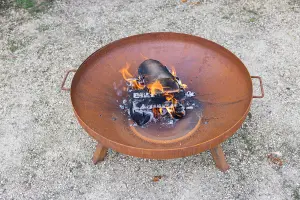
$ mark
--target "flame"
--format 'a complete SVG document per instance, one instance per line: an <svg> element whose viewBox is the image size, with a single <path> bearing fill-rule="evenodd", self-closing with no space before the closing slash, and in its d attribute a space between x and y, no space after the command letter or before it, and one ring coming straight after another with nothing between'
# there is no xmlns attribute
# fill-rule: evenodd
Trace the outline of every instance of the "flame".
<svg viewBox="0 0 300 200"><path fill-rule="evenodd" d="M174 97L175 96L169 93L167 93L164 95L167 101L171 101Z"/></svg>
<svg viewBox="0 0 300 200"><path fill-rule="evenodd" d="M163 114L163 109L161 108L159 108L159 113L162 114Z"/></svg>
<svg viewBox="0 0 300 200"><path fill-rule="evenodd" d="M186 84L181 84L181 87L184 89L188 88Z"/></svg>
<svg viewBox="0 0 300 200"><path fill-rule="evenodd" d="M137 80L133 80L132 83L134 89L143 89L144 87L144 85L141 85Z"/></svg>
<svg viewBox="0 0 300 200"><path fill-rule="evenodd" d="M156 118L159 116L163 115L164 113L163 112L163 108L153 108L152 111L154 115L155 119Z"/></svg>
<svg viewBox="0 0 300 200"><path fill-rule="evenodd" d="M155 118L157 118L159 116L159 112L157 108L152 108L152 112L153 112Z"/></svg>
<svg viewBox="0 0 300 200"><path fill-rule="evenodd" d="M121 69L119 71L122 75L125 80L128 81L128 79L133 77L129 72L128 70L130 67L129 63L125 63L127 64Z"/></svg>
<svg viewBox="0 0 300 200"><path fill-rule="evenodd" d="M174 66L171 66L171 73L175 78L176 76L176 71ZM180 82L182 81L179 81L179 85L184 89L188 88L187 87L187 85L182 83Z"/></svg>
<svg viewBox="0 0 300 200"><path fill-rule="evenodd" d="M164 89L161 83L157 80L155 82L147 85L147 86L149 89L149 93L152 95L154 95L158 93L157 91L165 92L164 91Z"/></svg>
<svg viewBox="0 0 300 200"><path fill-rule="evenodd" d="M176 71L174 67L175 66L171 66L172 70L171 68L171 74L176 77Z"/></svg>
<svg viewBox="0 0 300 200"><path fill-rule="evenodd" d="M172 113L175 113L175 109L174 106L168 106L170 107L166 107L166 109L169 114L172 119L173 117Z"/></svg>
<svg viewBox="0 0 300 200"><path fill-rule="evenodd" d="M153 108L152 111L154 115L155 119L156 118L159 116L163 115L163 108Z"/></svg>
<svg viewBox="0 0 300 200"><path fill-rule="evenodd" d="M130 64L129 63L125 63L127 64L121 69L119 71L122 75L124 79L132 85L133 89L142 89L145 87L139 83L136 79L133 79L133 75L128 71L130 67Z"/></svg>

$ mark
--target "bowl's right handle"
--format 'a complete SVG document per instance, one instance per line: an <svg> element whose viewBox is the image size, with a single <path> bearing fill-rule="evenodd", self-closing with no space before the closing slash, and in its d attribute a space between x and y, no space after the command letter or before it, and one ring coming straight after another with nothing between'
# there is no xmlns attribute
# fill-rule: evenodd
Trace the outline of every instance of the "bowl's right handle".
<svg viewBox="0 0 300 200"><path fill-rule="evenodd" d="M264 92L262 80L260 76L251 76L252 80L254 78L258 79L260 83L261 95L259 96L254 95L253 98L263 98L264 96Z"/></svg>
<svg viewBox="0 0 300 200"><path fill-rule="evenodd" d="M78 70L74 69L70 69L72 70L68 70L66 73L66 75L65 75L61 85L61 90L68 91L70 91L70 88L66 88L65 85L66 80L68 76L71 72L75 72L74 73Z"/></svg>

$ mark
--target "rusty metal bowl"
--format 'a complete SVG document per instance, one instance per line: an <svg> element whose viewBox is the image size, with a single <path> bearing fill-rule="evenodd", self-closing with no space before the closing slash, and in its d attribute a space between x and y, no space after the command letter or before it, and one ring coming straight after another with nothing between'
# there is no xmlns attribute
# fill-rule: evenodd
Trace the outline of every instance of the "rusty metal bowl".
<svg viewBox="0 0 300 200"><path fill-rule="evenodd" d="M211 41L198 37L186 34L163 32L165 33L151 33L132 36L111 43L98 50L85 60L78 69L69 71L66 76L71 72L76 71L70 89L72 102L75 114L79 122L88 134L107 147L122 153L143 158L165 159L189 156L213 148L231 136L238 130L245 119L250 108L252 98L263 98L263 89L261 85L262 96L253 96L252 78L258 78L261 83L260 77L251 77L244 64L232 53L223 47ZM164 129L155 127L145 128L131 126L127 115L119 109L119 104L126 95L122 88L125 84L119 71L127 63L131 64L130 72L136 75L139 64L144 61L145 57L159 60L165 65L175 67L178 77L188 85L189 89L197 93L196 97L202 104L201 116L192 112L172 128ZM62 89L67 90L64 86L65 79L62 85Z"/></svg>

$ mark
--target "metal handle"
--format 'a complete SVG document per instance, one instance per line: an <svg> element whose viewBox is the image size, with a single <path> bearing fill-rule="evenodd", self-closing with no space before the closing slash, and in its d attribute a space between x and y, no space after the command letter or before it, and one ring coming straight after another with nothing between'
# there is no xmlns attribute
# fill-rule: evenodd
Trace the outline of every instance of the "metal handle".
<svg viewBox="0 0 300 200"><path fill-rule="evenodd" d="M264 96L264 92L263 85L261 77L257 76L251 76L251 78L254 78L259 79L260 84L261 94L260 96L253 96L253 98L263 98Z"/></svg>
<svg viewBox="0 0 300 200"><path fill-rule="evenodd" d="M64 86L67 78L70 73L70 72L74 72L78 71L75 69L71 69L73 70L68 70L65 76L64 77L64 78L61 85L61 90L68 91L70 91L70 88L67 88Z"/></svg>

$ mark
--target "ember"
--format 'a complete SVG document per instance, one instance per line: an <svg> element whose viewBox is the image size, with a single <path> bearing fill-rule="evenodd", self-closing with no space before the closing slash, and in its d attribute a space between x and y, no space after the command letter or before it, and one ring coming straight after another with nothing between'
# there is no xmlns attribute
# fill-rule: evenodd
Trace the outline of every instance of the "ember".
<svg viewBox="0 0 300 200"><path fill-rule="evenodd" d="M195 97L195 93L188 91L186 92L187 85L183 84L176 74L174 67L172 67L172 72L158 61L153 59L149 59L141 63L138 69L138 75L136 78L131 75L128 70L130 67L128 63L126 63L125 67L120 70L120 72L127 83L128 98L127 104L123 107L128 109L128 112L132 119L140 126L144 125L151 121L157 121L164 118L181 119L186 115L186 106L187 98Z"/></svg>

